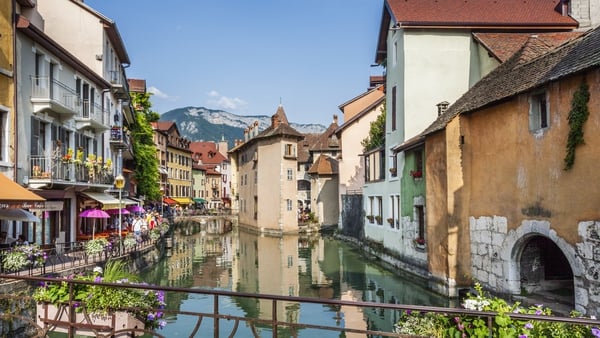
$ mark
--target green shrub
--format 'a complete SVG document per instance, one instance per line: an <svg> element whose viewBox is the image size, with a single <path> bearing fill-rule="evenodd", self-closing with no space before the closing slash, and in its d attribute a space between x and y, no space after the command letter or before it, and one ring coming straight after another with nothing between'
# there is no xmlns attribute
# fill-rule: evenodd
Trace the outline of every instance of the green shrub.
<svg viewBox="0 0 600 338"><path fill-rule="evenodd" d="M463 304L464 308L475 311L496 312L493 322L491 336L504 338L513 337L523 338L532 337L562 337L567 338L600 337L600 329L583 325L539 320L524 320L511 318L509 314L527 314L543 316L548 316L552 315L551 309L540 305L524 307L519 303L510 304L501 298L486 296L478 282L475 286L476 294L468 294ZM432 337L447 337L458 338L467 337L488 338L490 334L485 316L479 317L467 314L454 316L451 320L447 314L435 313L427 313L412 311L405 311L401 316L399 321L395 326L396 333L409 334ZM578 312L572 312L571 317L582 317Z"/></svg>

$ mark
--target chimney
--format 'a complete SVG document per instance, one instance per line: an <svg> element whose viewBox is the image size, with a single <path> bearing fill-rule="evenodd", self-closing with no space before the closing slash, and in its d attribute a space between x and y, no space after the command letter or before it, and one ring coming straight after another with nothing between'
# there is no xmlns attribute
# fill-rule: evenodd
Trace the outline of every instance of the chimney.
<svg viewBox="0 0 600 338"><path fill-rule="evenodd" d="M339 115L335 114L333 116L333 124L337 125L338 123L338 116Z"/></svg>
<svg viewBox="0 0 600 338"><path fill-rule="evenodd" d="M438 110L438 116L442 115L447 109L449 105L450 104L446 101L443 101L437 104Z"/></svg>
<svg viewBox="0 0 600 338"><path fill-rule="evenodd" d="M563 16L567 16L569 15L570 1L571 0L561 0L561 13Z"/></svg>
<svg viewBox="0 0 600 338"><path fill-rule="evenodd" d="M245 128L247 129L244 129L244 141L247 142L249 137L249 128Z"/></svg>

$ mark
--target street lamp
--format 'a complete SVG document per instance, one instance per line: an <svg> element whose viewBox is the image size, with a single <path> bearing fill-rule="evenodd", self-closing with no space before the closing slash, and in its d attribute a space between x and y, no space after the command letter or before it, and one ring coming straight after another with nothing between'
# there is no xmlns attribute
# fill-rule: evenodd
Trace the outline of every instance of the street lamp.
<svg viewBox="0 0 600 338"><path fill-rule="evenodd" d="M114 184L117 189L119 189L119 229L118 227L119 233L119 251L121 255L122 253L122 190L125 184L125 179L122 174L119 174L116 178L115 176Z"/></svg>

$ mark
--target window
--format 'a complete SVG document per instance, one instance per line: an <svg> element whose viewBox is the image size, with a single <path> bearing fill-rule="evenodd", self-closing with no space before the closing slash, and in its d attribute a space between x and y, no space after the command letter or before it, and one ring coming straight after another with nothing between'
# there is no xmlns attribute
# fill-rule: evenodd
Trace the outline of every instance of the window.
<svg viewBox="0 0 600 338"><path fill-rule="evenodd" d="M285 150L284 157L289 157L293 158L296 157L295 150L295 148L293 144L285 144Z"/></svg>
<svg viewBox="0 0 600 338"><path fill-rule="evenodd" d="M287 199L286 202L286 207L287 211L292 211L292 204L293 204L291 199Z"/></svg>
<svg viewBox="0 0 600 338"><path fill-rule="evenodd" d="M395 153L392 155L392 159L390 165L390 171L391 177L397 177L397 153Z"/></svg>
<svg viewBox="0 0 600 338"><path fill-rule="evenodd" d="M291 181L292 179L293 181L293 169L289 169L288 167L287 172L287 180Z"/></svg>
<svg viewBox="0 0 600 338"><path fill-rule="evenodd" d="M396 108L397 100L396 102L397 92L397 88L395 85L393 88L392 86L391 100L392 98L391 107L391 130L394 131L396 130Z"/></svg>
<svg viewBox="0 0 600 338"><path fill-rule="evenodd" d="M549 112L546 92L543 92L532 95L530 99L530 106L529 127L530 131L535 131L549 127Z"/></svg>
<svg viewBox="0 0 600 338"><path fill-rule="evenodd" d="M377 205L378 209L377 211L376 220L378 225L382 225L383 224L382 220L383 210L383 203L382 198L381 196L377 196Z"/></svg>
<svg viewBox="0 0 600 338"><path fill-rule="evenodd" d="M422 205L418 205L416 206L415 207L415 215L418 227L418 237L417 239L425 241L425 233L424 208Z"/></svg>

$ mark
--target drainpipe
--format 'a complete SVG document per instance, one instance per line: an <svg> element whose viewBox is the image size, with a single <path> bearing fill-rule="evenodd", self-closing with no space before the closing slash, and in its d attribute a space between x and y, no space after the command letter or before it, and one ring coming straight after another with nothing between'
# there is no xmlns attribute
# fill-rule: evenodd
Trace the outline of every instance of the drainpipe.
<svg viewBox="0 0 600 338"><path fill-rule="evenodd" d="M18 182L17 178L18 170L18 154L19 156L18 148L19 150L18 141L18 125L17 102L16 87L17 89L17 66L16 29L16 0L12 0L11 17L12 22L11 26L12 32L12 43L13 53L12 68L13 88L12 92L13 96L13 143L14 146L13 151L14 155L13 164L13 181Z"/></svg>
<svg viewBox="0 0 600 338"><path fill-rule="evenodd" d="M105 113L105 94L111 91L109 90L111 89L103 89L101 95L101 109L103 116ZM105 146L104 148L105 142L105 137L102 137L102 146L101 144L102 150L102 156L104 161L106 162L106 155L104 152ZM111 116L110 118L110 113L109 111L108 118L109 125L110 127L110 122ZM109 138L110 138L112 134L109 134Z"/></svg>

